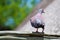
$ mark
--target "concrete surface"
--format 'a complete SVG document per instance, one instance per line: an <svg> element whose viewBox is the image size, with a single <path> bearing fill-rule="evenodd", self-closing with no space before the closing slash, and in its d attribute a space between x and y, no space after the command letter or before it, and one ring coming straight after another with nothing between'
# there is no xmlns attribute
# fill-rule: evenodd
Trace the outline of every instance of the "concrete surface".
<svg viewBox="0 0 60 40"><path fill-rule="evenodd" d="M48 5L46 9L45 7L45 14L43 14L45 21L44 19L45 23L45 31L43 31L47 34L55 34L60 35L60 0L54 0L49 6ZM29 21L27 21L27 23L21 27L16 30L19 31L23 31L24 32L25 31L30 32L35 31L35 28L31 27L31 25ZM40 28L39 31L41 31Z"/></svg>

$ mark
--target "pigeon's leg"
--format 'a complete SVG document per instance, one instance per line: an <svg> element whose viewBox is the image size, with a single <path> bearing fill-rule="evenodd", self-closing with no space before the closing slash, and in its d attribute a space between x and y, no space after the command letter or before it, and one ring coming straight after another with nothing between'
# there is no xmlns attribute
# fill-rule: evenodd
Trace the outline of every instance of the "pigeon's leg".
<svg viewBox="0 0 60 40"><path fill-rule="evenodd" d="M44 29L41 31L44 32Z"/></svg>
<svg viewBox="0 0 60 40"><path fill-rule="evenodd" d="M38 32L38 28L35 29L37 29L36 32Z"/></svg>
<svg viewBox="0 0 60 40"><path fill-rule="evenodd" d="M41 29L43 29L42 32L44 32L44 27Z"/></svg>

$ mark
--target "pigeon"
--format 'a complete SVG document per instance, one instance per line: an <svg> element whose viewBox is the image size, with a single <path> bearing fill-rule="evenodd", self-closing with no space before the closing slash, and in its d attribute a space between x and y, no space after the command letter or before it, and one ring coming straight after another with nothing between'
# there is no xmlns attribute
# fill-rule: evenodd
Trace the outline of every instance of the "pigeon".
<svg viewBox="0 0 60 40"><path fill-rule="evenodd" d="M30 20L32 27L37 28L36 32L38 32L38 28L42 28L43 29L42 33L44 31L44 27L45 23L43 22L44 18L43 19L42 13L44 13L44 10L43 9L39 9L36 15L31 18Z"/></svg>

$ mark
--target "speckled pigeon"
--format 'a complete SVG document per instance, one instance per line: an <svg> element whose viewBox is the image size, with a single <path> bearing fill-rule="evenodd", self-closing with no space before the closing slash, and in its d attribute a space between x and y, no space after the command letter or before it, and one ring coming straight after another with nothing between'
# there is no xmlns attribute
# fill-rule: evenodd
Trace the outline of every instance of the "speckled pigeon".
<svg viewBox="0 0 60 40"><path fill-rule="evenodd" d="M37 14L30 19L30 20L32 27L37 28L36 32L38 32L38 28L42 28L43 29L42 33L44 30L44 25L45 25L43 21L44 19L42 15L43 12L44 14L44 10L43 9L39 9Z"/></svg>

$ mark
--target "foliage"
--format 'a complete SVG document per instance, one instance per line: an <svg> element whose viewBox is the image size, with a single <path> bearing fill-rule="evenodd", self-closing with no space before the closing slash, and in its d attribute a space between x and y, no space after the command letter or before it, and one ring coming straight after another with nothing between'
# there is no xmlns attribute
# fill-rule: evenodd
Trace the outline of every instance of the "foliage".
<svg viewBox="0 0 60 40"><path fill-rule="evenodd" d="M7 28L12 29L13 29L19 25L29 14L37 3L36 4L36 0L0 0L0 27L5 28L9 29Z"/></svg>

